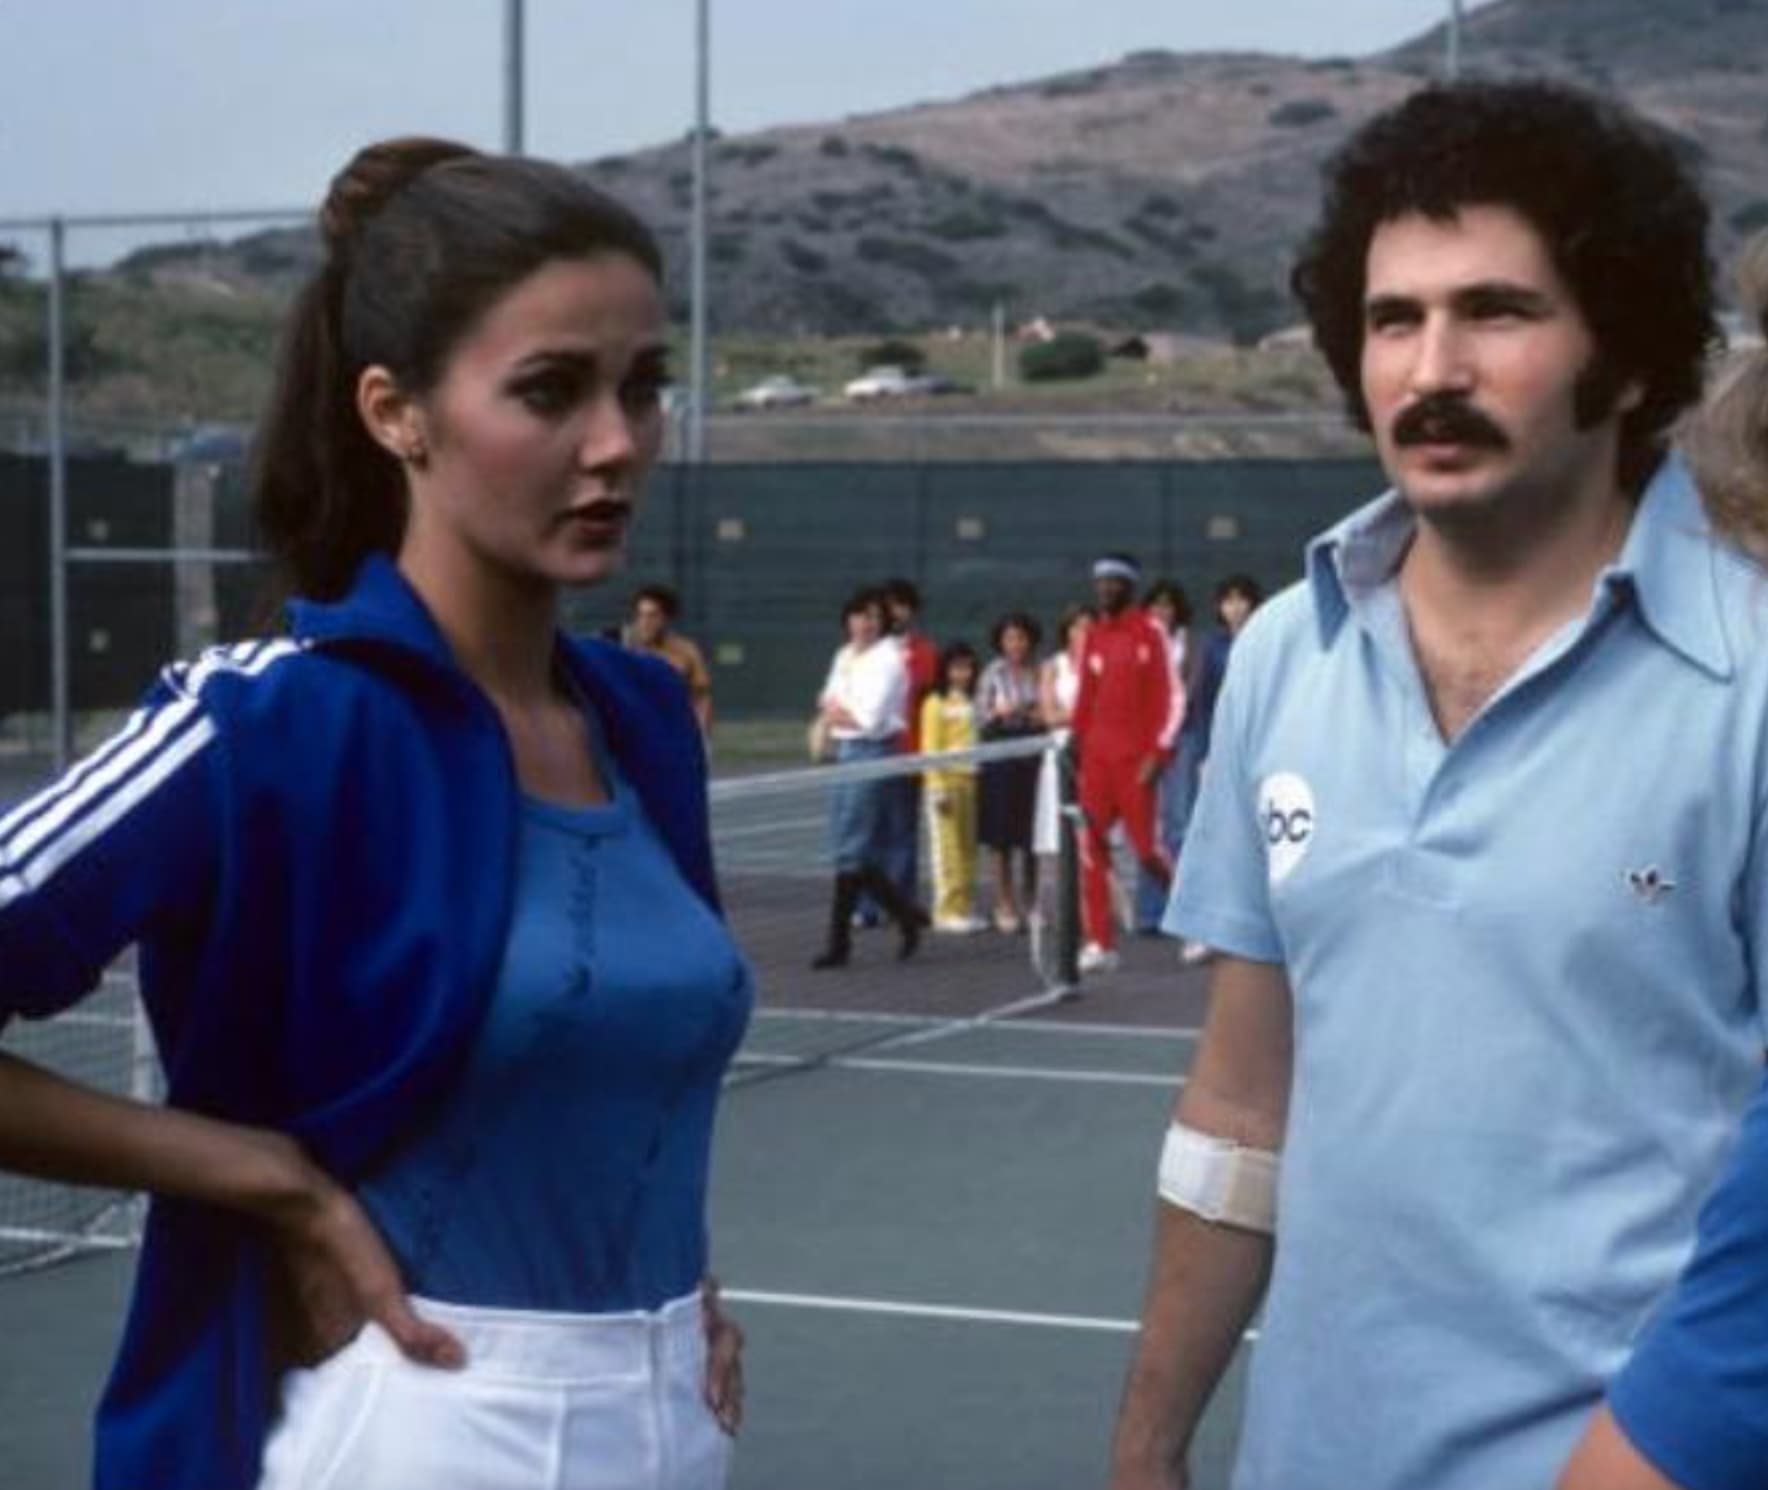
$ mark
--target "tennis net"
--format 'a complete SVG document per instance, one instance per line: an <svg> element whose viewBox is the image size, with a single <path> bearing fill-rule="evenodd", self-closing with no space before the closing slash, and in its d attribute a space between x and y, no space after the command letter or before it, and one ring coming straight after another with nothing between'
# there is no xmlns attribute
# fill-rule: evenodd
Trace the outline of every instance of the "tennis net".
<svg viewBox="0 0 1768 1490"><path fill-rule="evenodd" d="M1035 736L934 755L905 755L718 781L711 790L714 837L727 916L754 969L758 994L757 1015L732 1080L750 1081L805 1068L876 1046L914 1043L960 1027L1057 1002L1075 989L1078 942L1078 871L1069 814L1057 810L1072 794L1065 753L1053 736ZM818 969L811 964L832 936L834 865L831 821L839 795L855 787L910 793L929 771L956 767L1034 772L1059 796L1052 812L1056 853L1014 855L1014 913L1009 921L993 855L982 849L970 878L972 929L968 934L929 928L912 958L899 959L900 934L886 919L851 929L852 955L845 967ZM934 895L935 813L924 797L913 818L917 841L916 904L930 907Z"/></svg>
<svg viewBox="0 0 1768 1490"><path fill-rule="evenodd" d="M933 756L898 755L875 761L817 766L717 781L710 790L713 837L726 913L755 973L758 1012L730 1080L767 1080L881 1048L911 1045L1058 1001L1075 987L1077 878L1071 833L1057 812L1059 852L1044 857L1035 894L1023 897L1018 931L995 930L996 895L989 865L977 863L974 909L983 929L962 936L927 930L914 957L899 961L897 933L889 926L852 930L852 959L842 968L817 970L810 965L828 939L834 871L830 819L837 794L858 785L903 792L933 768L1043 768L1062 793L1068 778L1059 746L1042 735ZM46 1021L14 1020L0 1036L0 1048L99 1089L152 1101L158 1091L156 1059L139 1004L131 961L124 961L78 1008ZM42 1266L82 1252L130 1245L139 1238L141 1209L127 1194L50 1184L0 1172L0 1275ZM914 900L925 906L931 894L930 812L914 817L920 871Z"/></svg>

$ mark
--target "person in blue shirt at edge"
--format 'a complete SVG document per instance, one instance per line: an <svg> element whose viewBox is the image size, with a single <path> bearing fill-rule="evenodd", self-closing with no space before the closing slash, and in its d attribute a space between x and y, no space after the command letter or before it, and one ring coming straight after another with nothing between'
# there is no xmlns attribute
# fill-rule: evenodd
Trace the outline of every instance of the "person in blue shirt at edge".
<svg viewBox="0 0 1768 1490"><path fill-rule="evenodd" d="M97 1417L98 1490L601 1486L710 1490L722 1484L740 1411L739 1340L708 1279L704 1191L717 1089L750 1012L751 980L720 916L709 843L703 746L686 691L665 664L557 631L559 590L613 575L662 432L665 345L658 246L635 216L558 166L409 138L367 147L335 179L319 218L327 258L295 304L254 473L259 527L292 595L287 632L170 668L124 731L57 783L0 819L0 1015L47 1016L86 993L125 945L139 943L141 985L169 1082L165 1109L129 1103L0 1056L0 1165L49 1178L147 1190L155 1195L125 1337Z"/></svg>
<svg viewBox="0 0 1768 1490"><path fill-rule="evenodd" d="M1726 1170L1700 1216L1695 1255L1610 1388L1608 1407L1590 1427L1560 1482L1559 1490L1739 1490L1768 1485L1768 1088L1759 1087ZM1687 445L1698 485L1711 519L1760 558L1768 556L1768 354L1758 347L1735 368L1689 430ZM1752 242L1743 261L1741 289L1763 335L1768 337L1768 234Z"/></svg>
<svg viewBox="0 0 1768 1490"><path fill-rule="evenodd" d="M1171 818L1174 828L1171 852L1175 865L1182 852L1184 835L1190 821L1207 758L1215 708L1234 640L1265 597L1258 580L1245 573L1233 573L1220 580L1214 588L1214 606L1218 627L1201 643L1189 683L1190 692L1179 735L1175 763L1168 776L1175 784ZM1180 960L1189 967L1209 961L1211 949L1193 939L1183 943Z"/></svg>
<svg viewBox="0 0 1768 1490"><path fill-rule="evenodd" d="M1218 949L1206 1028L1159 1157L1153 1265L1110 1458L1113 1490L1181 1487L1194 1427L1262 1298L1234 1480L1235 1490L1484 1490L1553 1484L1692 1250L1696 1219L1763 1075L1762 981L1768 974L1768 589L1754 560L1712 530L1682 459L1667 450L1671 421L1697 399L1715 329L1704 203L1675 141L1614 103L1549 83L1473 81L1424 89L1365 124L1328 165L1323 215L1293 277L1320 346L1395 488L1311 545L1304 580L1261 608L1235 642L1167 928ZM1762 1483L1761 1420L1736 1428L1757 1447L1747 1466L1708 1443L1685 1490ZM1636 1398L1629 1433L1671 1408Z"/></svg>

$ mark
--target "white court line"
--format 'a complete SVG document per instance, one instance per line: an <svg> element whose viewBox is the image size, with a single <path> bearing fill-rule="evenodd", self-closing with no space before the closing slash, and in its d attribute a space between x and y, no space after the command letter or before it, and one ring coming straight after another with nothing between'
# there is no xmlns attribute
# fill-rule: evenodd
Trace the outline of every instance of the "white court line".
<svg viewBox="0 0 1768 1490"><path fill-rule="evenodd" d="M1144 1038L1167 1038L1184 1041L1198 1039L1202 1032L1201 1027L1191 1026L1172 1027L1108 1023L1084 1023L1046 1019L1015 1019L989 1021L1005 1030L1025 1030L1038 1033L1088 1035L1092 1034ZM944 1016L907 1014L894 1011L839 1010L816 1008L762 1008L754 1011L754 1019L765 1020L843 1023L875 1023L880 1025L943 1026L951 1021Z"/></svg>
<svg viewBox="0 0 1768 1490"><path fill-rule="evenodd" d="M949 1022L939 1016L906 1014L898 1012L849 1011L814 1008L795 1009L781 1008L757 1008L752 1016L756 1019L800 1020L808 1022L851 1023L874 1023L882 1025L925 1026Z"/></svg>
<svg viewBox="0 0 1768 1490"><path fill-rule="evenodd" d="M730 1302L843 1312L982 1323L996 1323L1133 1334L1139 1326L1136 1320L1073 1315L1049 1314L898 1302L873 1299L833 1297L732 1289L720 1289L721 1298Z"/></svg>
<svg viewBox="0 0 1768 1490"><path fill-rule="evenodd" d="M136 1244L134 1238L103 1233L87 1233L49 1230L23 1227L0 1227L0 1242L14 1242L37 1245L50 1244L73 1244L83 1249L132 1250Z"/></svg>
<svg viewBox="0 0 1768 1490"><path fill-rule="evenodd" d="M1006 1030L1024 1030L1040 1033L1084 1036L1093 1034L1141 1038L1167 1038L1184 1041L1198 1039L1202 1032L1201 1027L1187 1026L1174 1027L1100 1023L1085 1023L1048 1019L1014 1019L1000 1023L999 1027Z"/></svg>
<svg viewBox="0 0 1768 1490"><path fill-rule="evenodd" d="M135 1019L129 1015L115 1015L74 1010L56 1014L49 1020L18 1026L22 1030L45 1030L57 1027L96 1027L129 1030L135 1027Z"/></svg>
<svg viewBox="0 0 1768 1490"><path fill-rule="evenodd" d="M1183 1079L1169 1074L1136 1073L1082 1068L1065 1069L1044 1067L905 1060L886 1058L836 1058L815 1062L816 1069L838 1069L882 1073L915 1074L1161 1087L1170 1090L1183 1083ZM793 1067L806 1064L801 1056L740 1052L735 1064L771 1067Z"/></svg>
<svg viewBox="0 0 1768 1490"><path fill-rule="evenodd" d="M814 817L770 820L764 823L727 827L715 827L714 832L715 843L721 844L730 839L776 835L790 831L812 828L826 829L829 820L827 812ZM816 849L821 852L823 845L819 844Z"/></svg>
<svg viewBox="0 0 1768 1490"><path fill-rule="evenodd" d="M726 1288L719 1290L722 1299L733 1303L975 1323L1010 1324L1083 1331L1134 1334L1139 1328L1139 1320L1104 1317L986 1309L848 1297L812 1295ZM1255 1343L1260 1333L1256 1328L1244 1331L1243 1340Z"/></svg>
<svg viewBox="0 0 1768 1490"><path fill-rule="evenodd" d="M1022 1012L1052 1006L1060 1002L1064 996L1062 990L1049 990L994 1006L974 1016L946 1021L931 1028L903 1035L888 1042L886 1048L900 1048L937 1041L961 1035L977 1029L1003 1025Z"/></svg>

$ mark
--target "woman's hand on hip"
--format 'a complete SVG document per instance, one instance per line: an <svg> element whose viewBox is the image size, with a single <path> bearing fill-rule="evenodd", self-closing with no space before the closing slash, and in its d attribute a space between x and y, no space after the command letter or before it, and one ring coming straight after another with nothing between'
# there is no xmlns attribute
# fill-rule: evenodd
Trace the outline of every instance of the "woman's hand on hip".
<svg viewBox="0 0 1768 1490"><path fill-rule="evenodd" d="M465 1364L465 1351L456 1338L441 1326L421 1319L412 1308L398 1266L361 1203L351 1193L310 1164L312 1176L301 1200L282 1207L270 1221L283 1270L291 1350L299 1364L310 1365L325 1359L350 1342L367 1322L377 1323L413 1363L444 1369L457 1369Z"/></svg>
<svg viewBox="0 0 1768 1490"><path fill-rule="evenodd" d="M722 1312L718 1281L709 1274L701 1284L702 1311L708 1349L705 1389L705 1400L726 1435L736 1437L742 1422L744 1392L742 1358L745 1343L743 1331Z"/></svg>

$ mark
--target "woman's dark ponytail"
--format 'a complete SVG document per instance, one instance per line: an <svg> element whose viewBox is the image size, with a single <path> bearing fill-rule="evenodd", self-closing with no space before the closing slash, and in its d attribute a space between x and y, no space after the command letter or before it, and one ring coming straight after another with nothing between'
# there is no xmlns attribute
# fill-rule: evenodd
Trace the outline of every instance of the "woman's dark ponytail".
<svg viewBox="0 0 1768 1490"><path fill-rule="evenodd" d="M394 458L370 437L355 407L356 379L365 364L349 355L344 336L345 296L356 248L364 230L398 193L434 164L475 155L468 147L440 140L413 138L382 142L362 150L333 181L318 218L326 262L298 295L287 322L274 391L254 448L251 498L259 540L278 565L278 599L294 594L329 600L344 592L362 561L371 553L396 551L404 530L406 495L404 476Z"/></svg>

